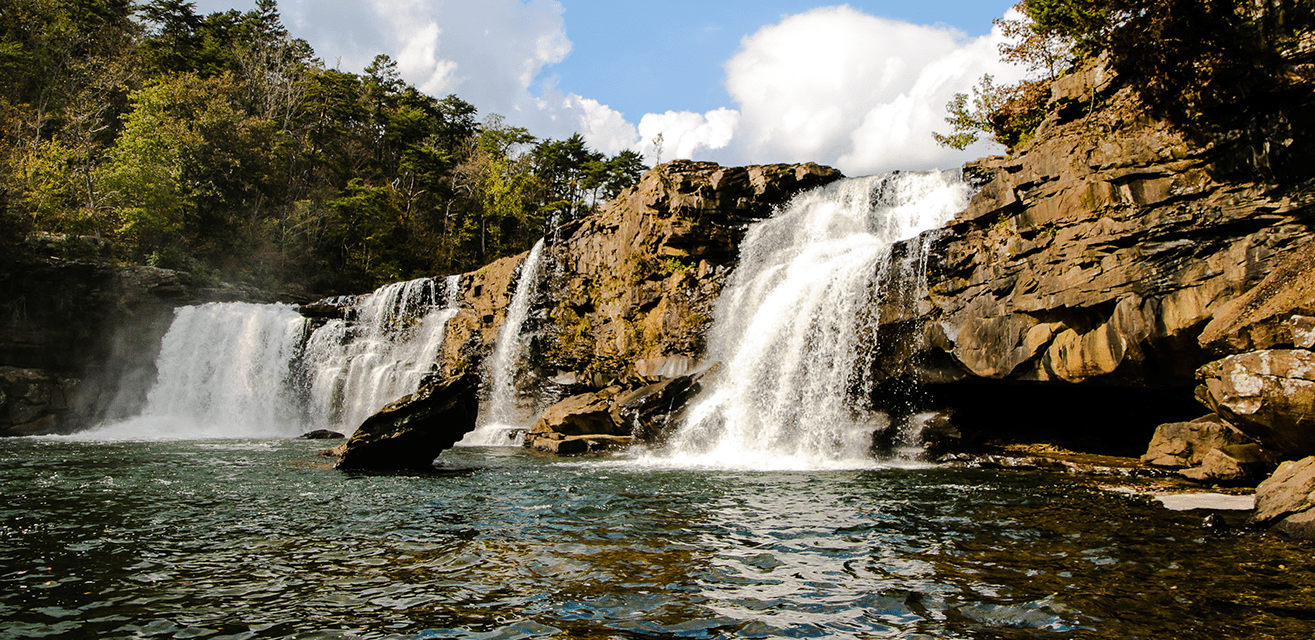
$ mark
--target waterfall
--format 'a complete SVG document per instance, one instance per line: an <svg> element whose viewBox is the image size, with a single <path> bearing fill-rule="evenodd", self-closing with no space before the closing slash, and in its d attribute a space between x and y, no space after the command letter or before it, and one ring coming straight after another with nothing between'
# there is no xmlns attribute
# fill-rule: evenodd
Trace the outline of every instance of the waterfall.
<svg viewBox="0 0 1315 640"><path fill-rule="evenodd" d="M448 276L441 293L434 279L424 278L387 285L357 300L351 311L356 320L331 320L311 334L306 347L305 365L309 379L309 412L313 423L348 433L352 432L365 419L393 401L416 390L426 376L434 370L443 344L447 322L457 314L459 302L459 276Z"/></svg>
<svg viewBox="0 0 1315 640"><path fill-rule="evenodd" d="M307 321L291 306L237 303L215 303L177 308L174 321L163 339L156 363L158 378L148 395L146 406L139 417L79 434L91 438L128 439L176 438L181 439L248 437L290 437L303 433L302 413L292 379L296 374L292 365L300 349Z"/></svg>
<svg viewBox="0 0 1315 640"><path fill-rule="evenodd" d="M881 420L860 399L868 387L872 354L863 345L877 325L877 306L892 244L944 224L967 205L972 190L954 173L904 173L847 180L798 196L792 203L749 231L741 248L740 262L719 299L707 359L724 363L723 372L695 403L688 419L656 457L683 465L768 469L869 466L872 433Z"/></svg>
<svg viewBox="0 0 1315 640"><path fill-rule="evenodd" d="M527 317L539 277L540 261L544 242L541 238L533 247L521 265L516 287L507 315L501 327L490 367L490 394L481 408L478 427L463 438L458 444L466 446L518 446L526 422L530 417L522 408L518 398L517 376L528 345L522 332L522 326Z"/></svg>

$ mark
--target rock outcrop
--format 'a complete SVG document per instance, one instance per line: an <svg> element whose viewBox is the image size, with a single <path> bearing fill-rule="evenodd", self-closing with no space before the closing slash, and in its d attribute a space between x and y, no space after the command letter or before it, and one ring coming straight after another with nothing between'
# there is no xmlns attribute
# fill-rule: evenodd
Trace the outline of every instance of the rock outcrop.
<svg viewBox="0 0 1315 640"><path fill-rule="evenodd" d="M1148 440L1156 424L1189 420L1200 408L1193 398L1197 369L1219 357L1217 344L1252 347L1305 339L1308 324L1286 312L1306 309L1310 278L1286 277L1291 295L1254 294L1259 303L1232 317L1261 315L1270 322L1241 333L1218 313L1288 261L1309 264L1306 245L1315 239L1315 181L1292 178L1315 166L1311 92L1269 102L1235 129L1202 138L1148 115L1133 89L1100 65L1061 79L1054 87L1048 117L1033 140L1011 156L983 159L964 168L981 191L945 230L896 249L911 254L920 243L931 242L926 287L905 287L929 292L923 300L893 297L874 342L885 353L878 363L879 395L920 388L911 404L957 407L956 421L968 431L991 428L994 416L968 407L978 403L1032 403L1060 394L1085 407L1060 418L1038 409L1010 412L1011 428L1046 430L1045 421L1063 422L1069 434L1099 432L1114 424L1140 424L1134 432L1107 437ZM1203 345L1197 340L1218 316L1220 326Z"/></svg>
<svg viewBox="0 0 1315 640"><path fill-rule="evenodd" d="M640 443L660 446L683 418L691 402L720 369L720 365L715 363L694 371L628 390L615 386L600 391L574 395L547 408L526 435L524 446L557 454L581 453Z"/></svg>
<svg viewBox="0 0 1315 640"><path fill-rule="evenodd" d="M1214 414L1210 414L1192 421L1163 424L1156 428L1146 454L1141 457L1142 462L1151 466L1175 469L1184 477L1194 480L1219 484L1252 483L1261 479L1273 468L1274 458L1253 439Z"/></svg>
<svg viewBox="0 0 1315 640"><path fill-rule="evenodd" d="M442 451L450 448L467 433L475 429L479 407L478 396L479 378L472 373L449 379L432 379L424 383L419 390L388 405L362 423L341 450L336 467L345 470L432 470L434 461Z"/></svg>
<svg viewBox="0 0 1315 640"><path fill-rule="evenodd" d="M560 399L617 386L625 391L682 376L699 365L716 300L735 260L748 223L767 217L798 192L840 179L838 170L813 164L725 167L709 162L675 161L657 167L594 215L563 225L545 238L539 280L521 336L527 351L516 381L522 413L532 416ZM487 376L486 364L496 345L519 280L525 254L504 258L461 277L462 309L448 324L439 366L445 376L474 370Z"/></svg>
<svg viewBox="0 0 1315 640"><path fill-rule="evenodd" d="M1288 461L1279 466L1275 473L1257 487L1255 510L1250 519L1251 525L1270 527L1290 537L1301 539L1315 539L1315 456L1295 461Z"/></svg>
<svg viewBox="0 0 1315 640"><path fill-rule="evenodd" d="M677 161L658 166L596 214L555 229L547 239L542 268L543 282L527 332L534 337L531 349L545 379L563 374L591 389L601 389L613 382L638 375L638 369L684 355L687 369L702 356L704 333L711 320L713 304L735 259L748 223L768 216L797 193L841 178L838 170L813 164L725 167L709 162ZM514 291L522 255L502 259L462 278L463 298L469 308L450 323L445 362L448 371L480 361L493 347Z"/></svg>

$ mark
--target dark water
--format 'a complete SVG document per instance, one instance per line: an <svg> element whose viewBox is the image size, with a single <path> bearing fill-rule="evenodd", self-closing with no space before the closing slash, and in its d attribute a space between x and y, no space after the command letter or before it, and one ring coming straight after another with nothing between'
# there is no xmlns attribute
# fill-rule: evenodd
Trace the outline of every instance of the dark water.
<svg viewBox="0 0 1315 640"><path fill-rule="evenodd" d="M129 638L646 638L801 637L910 638L1310 638L1315 627L1315 570L1311 548L1243 530L1218 535L1201 529L1202 512L1171 512L1146 499L1103 491L1062 476L932 469L797 473L757 473L641 469L615 463L569 462L512 449L467 449L445 453L449 471L432 476L350 475L327 468L315 452L323 445L301 441L101 443L19 439L0 441L0 637Z"/></svg>

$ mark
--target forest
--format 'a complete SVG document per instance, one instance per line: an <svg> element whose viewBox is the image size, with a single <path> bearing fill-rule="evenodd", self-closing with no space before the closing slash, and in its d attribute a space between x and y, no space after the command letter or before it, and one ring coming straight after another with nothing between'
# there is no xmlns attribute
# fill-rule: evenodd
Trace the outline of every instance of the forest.
<svg viewBox="0 0 1315 640"><path fill-rule="evenodd" d="M628 150L611 157L589 148L579 134L563 140L541 139L452 95L436 99L402 80L393 59L381 54L359 75L327 67L306 42L289 35L274 0L259 0L255 9L198 15L193 3L182 0L4 0L0 7L0 193L0 252L35 246L61 259L137 263L188 271L201 282L225 280L271 289L293 288L318 293L367 291L385 282L472 270L494 259L524 251L555 225L583 216L636 181L646 168L641 155Z"/></svg>

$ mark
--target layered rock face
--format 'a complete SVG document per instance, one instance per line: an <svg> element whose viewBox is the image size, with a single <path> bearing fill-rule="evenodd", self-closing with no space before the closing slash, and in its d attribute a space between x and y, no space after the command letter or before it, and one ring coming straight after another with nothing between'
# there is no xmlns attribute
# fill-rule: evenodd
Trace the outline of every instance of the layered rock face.
<svg viewBox="0 0 1315 640"><path fill-rule="evenodd" d="M1099 66L1057 82L1048 116L1034 141L1009 158L987 158L964 169L981 189L968 208L933 242L925 300L893 300L876 343L886 351L879 372L888 380L922 382L941 403L955 405L968 428L1031 427L1053 434L1095 432L1107 437L1131 423L1142 448L1156 423L1190 420L1201 412L1192 394L1197 369L1235 348L1197 342L1208 322L1314 238L1315 188L1308 169L1315 165L1309 92L1279 101L1233 130L1206 140L1191 138L1166 122L1149 117L1133 89ZM1305 334L1300 327L1255 330L1266 347ZM1049 395L1083 407L1059 416L1044 408ZM974 403L992 405L993 414L971 410Z"/></svg>
<svg viewBox="0 0 1315 640"><path fill-rule="evenodd" d="M556 386L564 393L602 389L616 382L677 377L689 371L702 356L704 335L727 272L733 267L747 223L767 217L796 193L840 179L838 170L813 164L727 167L705 162L676 161L659 166L595 215L564 225L546 238L537 295L525 329L534 370L522 386L528 394L536 387ZM516 287L523 255L504 258L462 278L463 311L449 323L442 367L450 375L482 364L492 352Z"/></svg>

